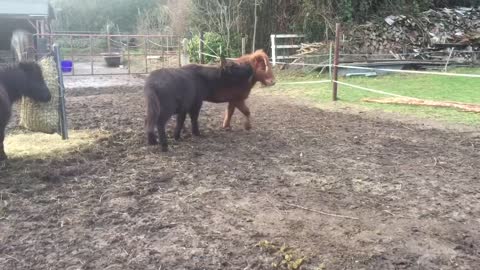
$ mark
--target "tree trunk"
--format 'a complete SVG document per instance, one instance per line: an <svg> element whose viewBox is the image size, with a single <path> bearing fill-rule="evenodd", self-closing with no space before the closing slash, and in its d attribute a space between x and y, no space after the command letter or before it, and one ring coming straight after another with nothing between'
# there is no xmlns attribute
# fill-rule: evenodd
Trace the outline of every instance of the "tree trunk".
<svg viewBox="0 0 480 270"><path fill-rule="evenodd" d="M257 11L257 7L258 3L256 2L259 0L255 0L254 7L254 27L253 31L252 46L252 53L254 52L256 48L256 43L255 45L256 40L257 22L258 22Z"/></svg>

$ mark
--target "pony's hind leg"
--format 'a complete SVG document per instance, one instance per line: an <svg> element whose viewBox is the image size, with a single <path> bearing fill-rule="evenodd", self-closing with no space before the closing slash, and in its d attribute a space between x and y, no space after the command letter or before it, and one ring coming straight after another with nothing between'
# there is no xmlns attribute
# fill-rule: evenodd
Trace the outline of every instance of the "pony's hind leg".
<svg viewBox="0 0 480 270"><path fill-rule="evenodd" d="M4 126L2 129L0 126L0 161L8 159L4 151L4 140L5 134L5 130Z"/></svg>
<svg viewBox="0 0 480 270"><path fill-rule="evenodd" d="M157 125L158 119L160 112L160 110L157 97L151 92L153 90L146 88L145 103L146 107L145 128L146 135L147 137L147 141L148 145L158 145L157 139L155 135L155 126Z"/></svg>
<svg viewBox="0 0 480 270"><path fill-rule="evenodd" d="M177 121L174 133L174 138L175 140L179 140L181 135L182 128L184 127L184 123L186 118L186 112L181 112L177 114Z"/></svg>
<svg viewBox="0 0 480 270"><path fill-rule="evenodd" d="M145 119L145 127L147 138L147 143L150 145L154 145L158 144L157 139L154 132L155 126L157 121L154 120L156 120L154 116L148 115L147 115Z"/></svg>
<svg viewBox="0 0 480 270"><path fill-rule="evenodd" d="M157 126L158 134L162 152L164 152L168 151L168 145L166 131L165 132L166 125L171 115L164 112L160 114L160 115L157 122Z"/></svg>

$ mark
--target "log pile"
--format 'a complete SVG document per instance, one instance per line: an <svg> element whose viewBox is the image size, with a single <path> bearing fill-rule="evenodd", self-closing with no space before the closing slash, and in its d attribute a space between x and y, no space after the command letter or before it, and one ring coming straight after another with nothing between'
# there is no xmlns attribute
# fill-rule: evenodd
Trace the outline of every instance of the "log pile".
<svg viewBox="0 0 480 270"><path fill-rule="evenodd" d="M343 44L342 53L349 54L380 54L389 55L396 59L414 58L423 55L419 58L426 59L423 54L438 51L446 51L453 47L460 50L480 51L480 7L478 8L465 8L428 10L415 17L402 15L395 16L391 15L380 21L368 23L354 27L345 27L344 32L345 39ZM319 54L328 53L328 47L321 43L305 44L297 51L298 55ZM407 53L412 55L408 57L400 56ZM458 58L459 54L453 55ZM464 55L459 57L468 57Z"/></svg>
<svg viewBox="0 0 480 270"><path fill-rule="evenodd" d="M446 108L454 108L461 111L470 112L480 113L480 105L476 104L465 103L449 101L441 101L425 100L413 98L400 98L394 97L396 98L365 98L361 100L365 102L387 104L411 105L418 106L443 107Z"/></svg>
<svg viewBox="0 0 480 270"><path fill-rule="evenodd" d="M315 42L317 43L301 43L301 47L297 52L297 54L298 56L311 54L314 53L328 53L329 49L328 44L320 42Z"/></svg>

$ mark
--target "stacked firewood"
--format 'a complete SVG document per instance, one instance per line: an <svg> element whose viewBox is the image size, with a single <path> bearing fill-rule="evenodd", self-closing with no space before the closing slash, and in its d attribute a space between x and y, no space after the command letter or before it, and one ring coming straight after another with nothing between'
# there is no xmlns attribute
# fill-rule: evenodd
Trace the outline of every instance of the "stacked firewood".
<svg viewBox="0 0 480 270"><path fill-rule="evenodd" d="M480 50L480 8L464 8L429 10L416 16L394 15L389 16L378 22L370 22L363 25L349 27L345 27L342 52L346 54L388 54L393 56L408 53L418 53L433 50L444 50L454 47L460 48L463 50L471 50L476 51ZM314 43L312 44L303 44L297 53L301 55L329 52L327 46L322 43Z"/></svg>

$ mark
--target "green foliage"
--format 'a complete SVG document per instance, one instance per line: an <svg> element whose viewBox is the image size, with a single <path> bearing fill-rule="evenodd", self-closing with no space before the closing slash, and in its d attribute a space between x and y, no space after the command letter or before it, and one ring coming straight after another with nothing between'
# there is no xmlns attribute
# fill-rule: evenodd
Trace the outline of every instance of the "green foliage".
<svg viewBox="0 0 480 270"><path fill-rule="evenodd" d="M315 5L314 0L305 0L303 6L304 12L305 14L303 22L303 33L305 34L307 41L317 41L323 39L325 36L325 30L326 28L325 21L321 13L317 10Z"/></svg>
<svg viewBox="0 0 480 270"><path fill-rule="evenodd" d="M232 45L228 51L225 50L227 44L225 39L219 34L211 32L205 32L204 35L204 52L215 56L210 56L204 55L204 59L206 63L210 63L218 60L216 56L231 57L240 56L240 51L238 46L232 47ZM192 37L188 44L188 52L190 56L190 60L197 63L200 62L199 53L200 35L198 34ZM240 38L237 36L233 38L233 45L240 43Z"/></svg>
<svg viewBox="0 0 480 270"><path fill-rule="evenodd" d="M354 12L353 3L351 3L355 0L341 0L339 5L343 7L340 10L340 16L344 22L349 22L353 21L354 16Z"/></svg>

